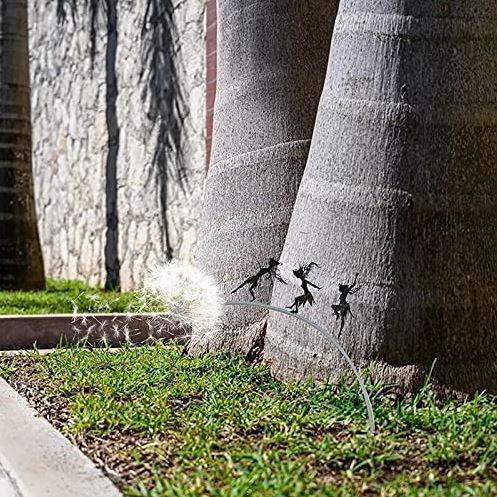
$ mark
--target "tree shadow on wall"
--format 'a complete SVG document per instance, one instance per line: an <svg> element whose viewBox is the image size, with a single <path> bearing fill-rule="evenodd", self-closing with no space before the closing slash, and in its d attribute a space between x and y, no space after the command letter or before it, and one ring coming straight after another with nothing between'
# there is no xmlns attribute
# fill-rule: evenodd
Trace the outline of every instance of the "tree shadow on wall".
<svg viewBox="0 0 497 497"><path fill-rule="evenodd" d="M173 258L169 217L169 194L172 182L185 194L188 184L188 180L183 148L184 122L187 115L185 102L179 80L179 63L177 55L178 30L174 17L175 6L172 0L147 0L142 23L141 81L145 84L141 95L142 101L148 105L147 116L156 130L152 166L147 175L155 180L159 194L160 213L162 226L162 248L168 261ZM105 19L106 37L106 55L105 59L106 81L106 120L108 139L108 147L106 165L106 242L105 247L106 289L118 289L120 285L120 264L118 252L119 225L117 176L120 139L120 131L117 115L117 105L118 90L116 65L118 41L118 0L84 0L90 37L90 54L92 71L96 60L96 42L100 15ZM76 0L57 0L57 20L62 24L66 21L68 11L76 25L77 19Z"/></svg>
<svg viewBox="0 0 497 497"><path fill-rule="evenodd" d="M159 193L163 239L161 244L167 260L171 260L173 256L168 215L169 197L168 190L173 182L185 194L188 186L188 179L183 147L184 123L187 116L187 109L179 79L179 61L177 55L177 41L179 37L177 26L174 17L174 4L172 0L147 0L147 6L142 27L142 38L143 42L141 79L147 81L142 96L143 101L148 101L148 118L158 127L154 146L153 165L151 173L155 175L155 179Z"/></svg>

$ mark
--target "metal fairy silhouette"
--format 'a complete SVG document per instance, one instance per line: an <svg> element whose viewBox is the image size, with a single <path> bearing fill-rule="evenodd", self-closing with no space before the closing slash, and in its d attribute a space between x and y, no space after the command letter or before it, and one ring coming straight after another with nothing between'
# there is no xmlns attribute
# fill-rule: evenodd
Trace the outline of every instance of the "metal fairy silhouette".
<svg viewBox="0 0 497 497"><path fill-rule="evenodd" d="M259 270L257 274L248 278L235 289L231 293L233 294L245 286L250 284L249 291L252 297L251 301L255 301L256 297L254 291L259 285L262 278L266 275L266 279L272 279L280 282L286 284L279 274L277 269L280 264L276 259L270 258L268 267L261 267L259 262Z"/></svg>
<svg viewBox="0 0 497 497"><path fill-rule="evenodd" d="M287 306L287 309L291 309L291 313L298 313L300 307L303 307L307 302L311 307L314 302L314 298L312 294L309 289L309 286L313 287L320 290L321 288L307 280L308 275L312 271L313 267L319 267L316 263L312 262L311 263L302 265L297 269L293 271L295 277L301 280L301 287L304 291L303 295L298 296L294 299L294 303L290 306Z"/></svg>
<svg viewBox="0 0 497 497"><path fill-rule="evenodd" d="M335 305L332 305L333 313L336 317L336 319L341 321L339 333L337 338L340 338L342 332L345 324L346 319L349 314L354 317L351 311L350 305L347 301L347 297L356 293L362 288L356 286L359 273L356 273L354 281L351 285L343 284L339 284L339 290L340 294L339 303Z"/></svg>

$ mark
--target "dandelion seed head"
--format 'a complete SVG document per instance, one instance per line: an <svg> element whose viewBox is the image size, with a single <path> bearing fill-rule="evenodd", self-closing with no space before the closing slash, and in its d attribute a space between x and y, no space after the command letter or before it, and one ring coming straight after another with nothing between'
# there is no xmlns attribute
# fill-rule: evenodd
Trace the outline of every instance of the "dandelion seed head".
<svg viewBox="0 0 497 497"><path fill-rule="evenodd" d="M120 330L118 325L114 324L112 326L112 330L114 338L119 339L121 334L121 330Z"/></svg>
<svg viewBox="0 0 497 497"><path fill-rule="evenodd" d="M99 339L100 345L101 343L104 347L108 347L109 344L107 335L105 331L103 331L100 336Z"/></svg>
<svg viewBox="0 0 497 497"><path fill-rule="evenodd" d="M78 307L77 303L73 300L71 300L72 308L72 322L75 322L77 318L78 311Z"/></svg>
<svg viewBox="0 0 497 497"><path fill-rule="evenodd" d="M218 285L213 277L205 274L190 264L174 261L157 267L151 271L145 281L144 287L141 293L145 309L154 309L158 307L190 327L192 332L205 333L217 328L221 316L223 300Z"/></svg>

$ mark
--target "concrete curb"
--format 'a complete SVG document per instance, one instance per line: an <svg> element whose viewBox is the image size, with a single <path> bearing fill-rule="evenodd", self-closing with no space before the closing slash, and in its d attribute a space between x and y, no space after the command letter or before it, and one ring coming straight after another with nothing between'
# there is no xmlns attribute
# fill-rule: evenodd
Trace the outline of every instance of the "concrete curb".
<svg viewBox="0 0 497 497"><path fill-rule="evenodd" d="M151 336L167 340L185 337L190 334L186 326L172 316L149 313L139 314L104 314L92 315L80 314L0 316L0 350L26 350L34 347L46 349L54 348L60 344L72 345L83 342L90 346L103 346L118 347L126 343L140 344L149 340Z"/></svg>
<svg viewBox="0 0 497 497"><path fill-rule="evenodd" d="M2 496L19 497L122 497L122 495L112 483L96 468L92 462L75 447L47 421L39 416L18 393L13 390L4 380L0 379L0 491Z"/></svg>

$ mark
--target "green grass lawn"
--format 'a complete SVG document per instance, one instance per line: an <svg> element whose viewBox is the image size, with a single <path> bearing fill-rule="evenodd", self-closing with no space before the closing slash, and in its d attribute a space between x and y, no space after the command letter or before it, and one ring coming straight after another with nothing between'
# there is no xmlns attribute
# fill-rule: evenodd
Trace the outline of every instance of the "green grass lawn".
<svg viewBox="0 0 497 497"><path fill-rule="evenodd" d="M248 367L240 357L209 356L193 359L183 356L178 346L157 345L152 347L125 348L117 352L76 349L58 350L48 355L9 356L0 358L0 373L115 480L127 496L158 497L220 496L224 497L267 496L281 497L378 495L389 496L478 496L497 495L497 398L482 394L466 401L452 400L439 404L429 388L414 397L398 399L390 388L370 385L378 428L375 436L367 432L365 407L356 384L324 387L308 383L286 385L272 379L265 366Z"/></svg>
<svg viewBox="0 0 497 497"><path fill-rule="evenodd" d="M75 309L82 313L91 313L126 312L128 308L132 309L136 302L135 293L106 292L101 289L91 287L81 282L48 280L45 291L0 291L0 315L11 314L38 314L73 313Z"/></svg>

